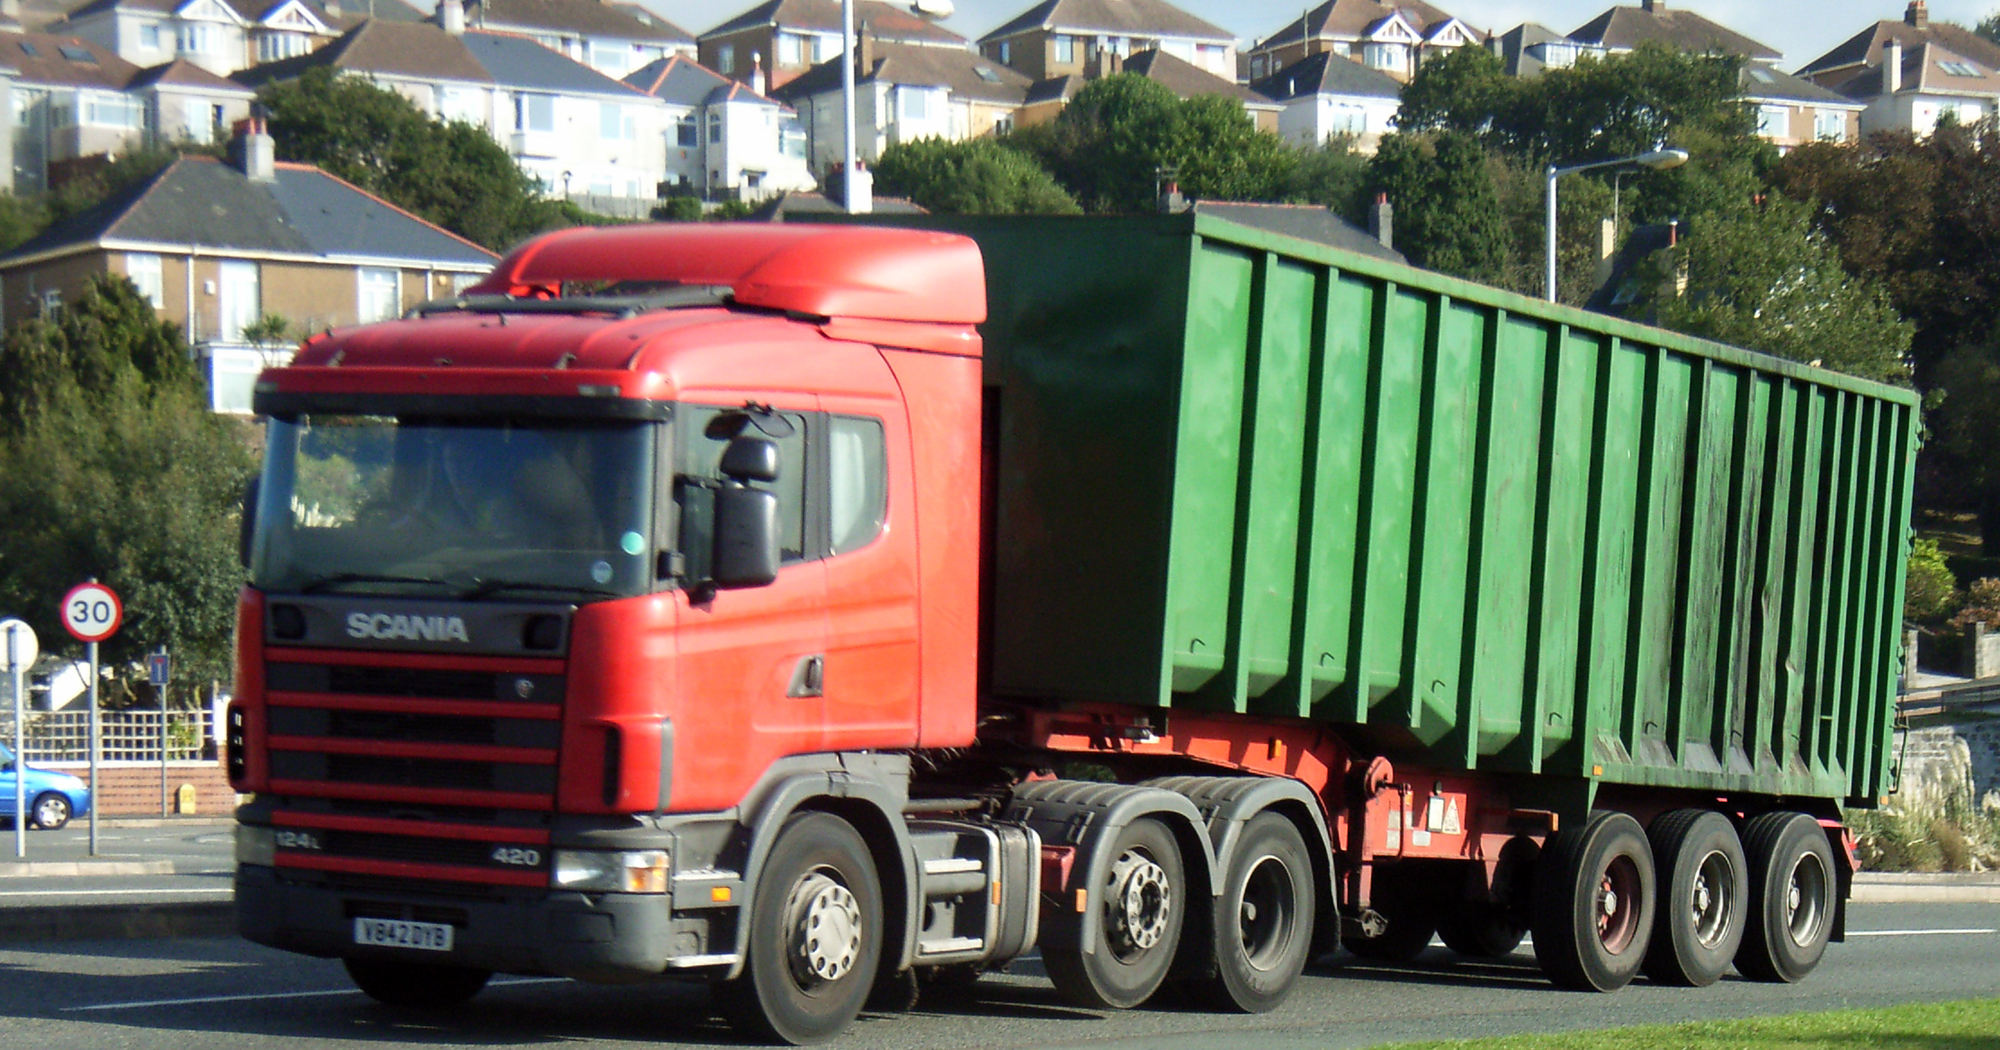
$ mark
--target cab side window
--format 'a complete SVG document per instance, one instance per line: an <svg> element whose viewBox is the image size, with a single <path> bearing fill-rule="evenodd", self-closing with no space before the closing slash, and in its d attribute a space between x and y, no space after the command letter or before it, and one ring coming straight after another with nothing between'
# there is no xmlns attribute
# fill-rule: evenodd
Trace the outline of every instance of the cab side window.
<svg viewBox="0 0 2000 1050"><path fill-rule="evenodd" d="M863 417L833 416L827 426L829 543L830 553L835 556L864 547L879 536L886 520L888 475L884 431L880 421Z"/></svg>

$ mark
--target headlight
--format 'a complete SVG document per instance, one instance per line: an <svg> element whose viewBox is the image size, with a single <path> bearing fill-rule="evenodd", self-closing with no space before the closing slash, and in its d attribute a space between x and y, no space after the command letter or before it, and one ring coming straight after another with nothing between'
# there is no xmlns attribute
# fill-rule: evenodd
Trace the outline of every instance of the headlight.
<svg viewBox="0 0 2000 1050"><path fill-rule="evenodd" d="M238 864L269 866L274 866L276 844L274 830L269 827L238 824L235 831L235 858Z"/></svg>
<svg viewBox="0 0 2000 1050"><path fill-rule="evenodd" d="M566 889L634 893L667 893L670 881L669 853L664 850L613 852L558 850L554 857L553 886Z"/></svg>

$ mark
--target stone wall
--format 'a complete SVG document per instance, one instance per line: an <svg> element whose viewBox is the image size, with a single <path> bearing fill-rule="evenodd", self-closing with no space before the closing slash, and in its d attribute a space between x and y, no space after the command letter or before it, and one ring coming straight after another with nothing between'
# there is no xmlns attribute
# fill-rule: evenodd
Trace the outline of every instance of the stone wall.
<svg viewBox="0 0 2000 1050"><path fill-rule="evenodd" d="M1898 809L1919 806L1942 808L1955 797L1976 799L1984 808L2000 808L2000 721L1970 721L1957 724L1913 729L1898 733L1894 742L1901 770Z"/></svg>

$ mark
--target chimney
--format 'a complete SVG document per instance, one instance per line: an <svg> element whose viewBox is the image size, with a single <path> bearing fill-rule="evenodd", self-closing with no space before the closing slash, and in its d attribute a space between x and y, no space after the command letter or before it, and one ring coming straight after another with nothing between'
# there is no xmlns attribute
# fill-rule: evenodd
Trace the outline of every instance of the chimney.
<svg viewBox="0 0 2000 1050"><path fill-rule="evenodd" d="M1173 179L1168 179L1163 182L1157 199L1159 211L1163 214L1173 214L1185 210L1186 204L1185 199L1178 187L1177 181Z"/></svg>
<svg viewBox="0 0 2000 1050"><path fill-rule="evenodd" d="M449 34L456 36L462 35L466 28L465 10L463 0L438 0L437 12L440 25Z"/></svg>
<svg viewBox="0 0 2000 1050"><path fill-rule="evenodd" d="M1906 24L1919 30L1926 30L1928 26L1928 13L1925 0L1911 0L1907 7L1904 20Z"/></svg>
<svg viewBox="0 0 2000 1050"><path fill-rule="evenodd" d="M766 78L762 63L761 52L752 52L751 58L752 70L750 85L752 91L759 95L764 95L766 88Z"/></svg>
<svg viewBox="0 0 2000 1050"><path fill-rule="evenodd" d="M1903 52L1901 42L1893 37L1884 44L1882 84L1884 94L1893 95L1901 90L1901 79L1903 59Z"/></svg>
<svg viewBox="0 0 2000 1050"><path fill-rule="evenodd" d="M322 7L326 15L329 19L338 20L344 17L339 0L324 0Z"/></svg>
<svg viewBox="0 0 2000 1050"><path fill-rule="evenodd" d="M1602 288L1610 279L1615 265L1617 222L1609 216L1601 220L1599 244L1597 253L1598 259L1593 271L1593 284Z"/></svg>
<svg viewBox="0 0 2000 1050"><path fill-rule="evenodd" d="M1642 0L1641 6L1643 11L1647 13L1660 13L1665 11L1667 5L1664 0Z"/></svg>
<svg viewBox="0 0 2000 1050"><path fill-rule="evenodd" d="M872 28L869 22L864 20L857 26L856 41L857 78L864 78L872 74L875 65L874 42L872 36Z"/></svg>
<svg viewBox="0 0 2000 1050"><path fill-rule="evenodd" d="M263 116L252 116L236 123L234 137L231 144L231 156L236 165L251 181L269 183L275 181L275 156L274 141L268 133Z"/></svg>
<svg viewBox="0 0 2000 1050"><path fill-rule="evenodd" d="M1378 193L1375 203L1370 207L1368 216L1369 233L1385 247L1393 250L1393 209L1385 193Z"/></svg>

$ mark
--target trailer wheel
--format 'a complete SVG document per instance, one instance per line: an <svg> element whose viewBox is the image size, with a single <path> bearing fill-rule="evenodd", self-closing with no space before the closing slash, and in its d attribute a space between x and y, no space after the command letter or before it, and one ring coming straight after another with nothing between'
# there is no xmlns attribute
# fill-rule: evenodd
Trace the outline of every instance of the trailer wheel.
<svg viewBox="0 0 2000 1050"><path fill-rule="evenodd" d="M861 836L846 822L828 813L806 812L791 817L778 834L757 885L749 916L748 955L742 975L718 988L717 1003L733 1027L748 1039L798 1044L818 1042L836 1035L857 1016L877 977L882 935L882 903L876 867Z"/></svg>
<svg viewBox="0 0 2000 1050"><path fill-rule="evenodd" d="M1315 905L1312 871L1304 841L1295 825L1281 815L1267 811L1250 820L1224 874L1223 892L1215 898L1212 927L1214 974L1201 982L1207 998L1221 1005L1248 1013L1270 1012L1289 995L1310 954Z"/></svg>
<svg viewBox="0 0 2000 1050"><path fill-rule="evenodd" d="M1474 958L1500 958L1511 954L1525 937L1526 931L1507 915L1503 906L1492 902L1475 900L1460 900L1441 915L1436 932L1448 948L1461 955Z"/></svg>
<svg viewBox="0 0 2000 1050"><path fill-rule="evenodd" d="M1714 983L1726 972L1743 939L1749 892L1744 852L1730 819L1714 811L1688 809L1668 812L1655 820L1648 832L1659 873L1660 901L1644 969L1657 982L1702 988Z"/></svg>
<svg viewBox="0 0 2000 1050"><path fill-rule="evenodd" d="M1158 819L1140 818L1123 827L1109 846L1113 858L1104 884L1092 888L1086 904L1099 910L1094 952L1082 951L1079 916L1070 911L1042 948L1044 966L1059 993L1075 1004L1093 1008L1127 1009L1143 1003L1159 988L1172 966L1183 924L1186 888L1182 859L1174 835Z"/></svg>
<svg viewBox="0 0 2000 1050"><path fill-rule="evenodd" d="M1437 931L1438 880L1425 869L1403 862L1402 866L1377 867L1372 885L1370 906L1388 922L1385 931L1377 937L1349 936L1343 938L1342 945L1358 956L1374 961L1398 963L1411 961L1428 946Z"/></svg>
<svg viewBox="0 0 2000 1050"><path fill-rule="evenodd" d="M1739 972L1754 980L1785 983L1800 981L1816 967L1827 945L1832 926L1835 888L1834 861L1827 837L1817 821L1802 812L1770 812L1747 823L1742 841L1749 865L1749 918L1735 963Z"/></svg>
<svg viewBox="0 0 2000 1050"><path fill-rule="evenodd" d="M344 966L357 987L371 998L388 1005L413 1008L438 1009L462 1004L482 990L491 977L491 971L394 959L350 957L343 959Z"/></svg>
<svg viewBox="0 0 2000 1050"><path fill-rule="evenodd" d="M1643 831L1633 818L1623 813L1599 812L1583 825L1566 828L1549 839L1538 861L1532 917L1535 957L1546 975L1558 986L1578 990L1612 991L1624 986L1638 973L1650 940L1655 904L1655 885L1651 850Z"/></svg>

